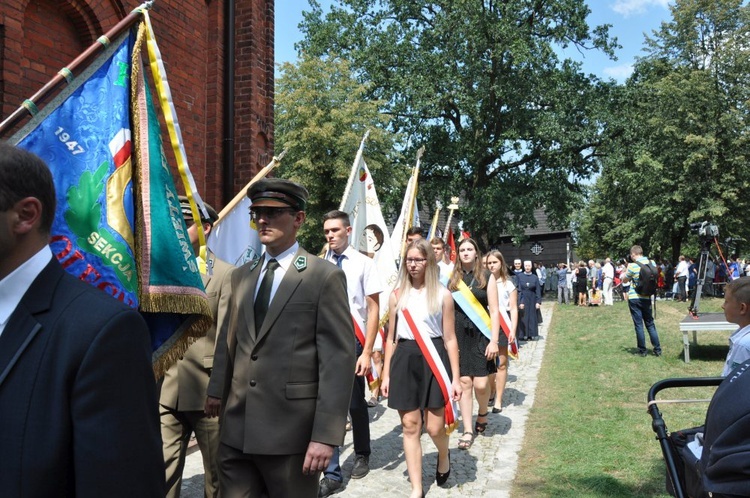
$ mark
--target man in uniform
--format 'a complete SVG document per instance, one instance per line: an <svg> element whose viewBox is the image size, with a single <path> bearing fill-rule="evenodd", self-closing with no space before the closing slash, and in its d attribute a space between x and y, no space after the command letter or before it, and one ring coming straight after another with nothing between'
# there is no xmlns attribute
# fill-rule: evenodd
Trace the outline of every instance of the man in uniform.
<svg viewBox="0 0 750 498"><path fill-rule="evenodd" d="M194 433L203 458L205 490L205 497L210 498L218 497L218 471L216 467L219 438L218 418L207 416L204 410L207 388L213 364L216 335L216 322L222 320L226 311L229 292L229 276L233 266L214 257L208 260L206 274L202 276L214 322L205 335L192 344L181 358L165 373L160 394L160 413L163 450L166 470L167 498L179 498L186 455L191 434ZM198 231L187 197L180 196L180 205L195 254L199 255L200 245ZM219 215L210 205L204 204L209 217L201 219L205 236L209 235Z"/></svg>
<svg viewBox="0 0 750 498"><path fill-rule="evenodd" d="M251 215L266 250L260 259L246 264L232 272L228 314L220 324L214 368L209 385L206 409L210 415L222 411L219 456L219 475L221 494L226 498L253 496L316 498L318 493L320 474L329 464L334 448L342 444L354 376L341 373L355 371L354 331L346 291L346 278L342 270L310 254L299 246L295 236L304 221L308 191L300 185L284 179L262 179L247 190L252 203Z"/></svg>

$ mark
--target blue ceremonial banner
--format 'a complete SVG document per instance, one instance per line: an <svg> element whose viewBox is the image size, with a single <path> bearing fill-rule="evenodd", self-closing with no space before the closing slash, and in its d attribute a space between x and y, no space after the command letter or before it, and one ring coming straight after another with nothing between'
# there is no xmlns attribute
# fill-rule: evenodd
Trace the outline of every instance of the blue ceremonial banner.
<svg viewBox="0 0 750 498"><path fill-rule="evenodd" d="M75 82L10 140L39 156L50 166L56 186L57 209L51 237L51 250L67 271L144 314L151 331L155 375L160 376L188 346L188 338L201 336L212 319L198 267L181 213L175 187L160 139L157 118L147 94L138 45L132 30L114 42Z"/></svg>
<svg viewBox="0 0 750 498"><path fill-rule="evenodd" d="M134 215L129 108L129 73L131 49L131 37L126 37L101 64L92 75L24 137L17 145L42 157L52 171L57 192L57 210L52 230L51 249L67 271L134 308L138 307L138 288L133 231Z"/></svg>

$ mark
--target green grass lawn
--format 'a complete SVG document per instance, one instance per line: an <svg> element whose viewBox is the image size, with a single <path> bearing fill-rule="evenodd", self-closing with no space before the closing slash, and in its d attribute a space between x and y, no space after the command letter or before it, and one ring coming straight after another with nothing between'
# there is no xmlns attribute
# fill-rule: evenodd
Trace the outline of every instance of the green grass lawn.
<svg viewBox="0 0 750 498"><path fill-rule="evenodd" d="M519 457L518 472L513 486L512 497L667 497L664 486L665 470L660 446L651 427L651 418L646 409L647 393L653 383L664 378L720 375L728 348L727 339L731 332L703 332L698 334L698 345L690 347L691 363L683 362L682 336L677 323L687 315L687 304L659 300L656 311L656 324L664 354L661 358L650 355L644 358L637 355L634 329L626 302L616 302L614 306L585 308L555 305L533 408L526 426L524 445ZM660 405L667 428L675 430L703 424L707 404L671 405ZM710 398L714 387L662 391L657 398ZM700 304L700 312L721 311L722 299L703 299Z"/></svg>

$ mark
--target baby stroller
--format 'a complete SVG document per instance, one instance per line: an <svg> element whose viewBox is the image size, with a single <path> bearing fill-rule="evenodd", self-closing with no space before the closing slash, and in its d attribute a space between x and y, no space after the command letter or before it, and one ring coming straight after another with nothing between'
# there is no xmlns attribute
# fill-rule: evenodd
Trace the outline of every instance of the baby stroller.
<svg viewBox="0 0 750 498"><path fill-rule="evenodd" d="M671 495L680 498L730 498L750 496L750 395L750 360L736 368L728 377L667 379L655 383L648 392L648 410L652 418L652 427L660 444L666 466L666 488ZM718 386L709 404L704 425L670 433L657 406L656 394L665 389L690 387L705 387Z"/></svg>

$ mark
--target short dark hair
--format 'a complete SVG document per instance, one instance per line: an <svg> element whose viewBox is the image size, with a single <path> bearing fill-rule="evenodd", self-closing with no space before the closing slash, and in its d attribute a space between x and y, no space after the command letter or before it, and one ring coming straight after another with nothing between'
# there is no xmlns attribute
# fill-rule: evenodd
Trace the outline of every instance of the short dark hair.
<svg viewBox="0 0 750 498"><path fill-rule="evenodd" d="M744 277L732 280L725 286L725 293L730 293L738 302L743 303L750 304L750 278Z"/></svg>
<svg viewBox="0 0 750 498"><path fill-rule="evenodd" d="M55 217L56 203L55 187L52 175L48 167L42 159L30 152L4 142L0 142L0 211L6 211L12 208L15 203L27 197L34 197L42 203L42 209L40 230L49 235Z"/></svg>
<svg viewBox="0 0 750 498"><path fill-rule="evenodd" d="M349 227L351 225L349 215L345 212L338 210L332 210L325 214L322 220L323 222L334 219L337 219L342 221L345 227Z"/></svg>
<svg viewBox="0 0 750 498"><path fill-rule="evenodd" d="M412 226L407 230L406 234L407 236L414 235L418 235L423 238L423 232L421 227L417 226Z"/></svg>

